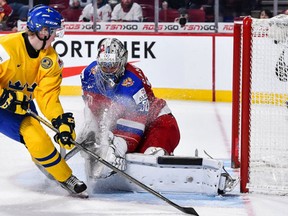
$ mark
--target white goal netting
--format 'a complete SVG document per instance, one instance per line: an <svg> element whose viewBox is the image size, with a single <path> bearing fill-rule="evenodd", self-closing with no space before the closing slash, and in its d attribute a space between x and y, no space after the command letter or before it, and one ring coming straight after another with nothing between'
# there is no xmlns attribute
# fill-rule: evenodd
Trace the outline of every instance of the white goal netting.
<svg viewBox="0 0 288 216"><path fill-rule="evenodd" d="M288 84L287 80L288 72L288 16L282 15L267 20L253 19L251 29L252 33L251 50L251 80L250 129L249 174L249 183L247 186L250 192L256 192L274 194L288 194L288 108L286 102L288 102Z"/></svg>

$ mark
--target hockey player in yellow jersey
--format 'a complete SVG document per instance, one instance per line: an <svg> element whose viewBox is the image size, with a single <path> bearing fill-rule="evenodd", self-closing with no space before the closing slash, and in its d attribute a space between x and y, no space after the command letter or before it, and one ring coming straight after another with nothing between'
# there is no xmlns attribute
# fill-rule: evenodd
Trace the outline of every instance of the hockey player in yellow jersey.
<svg viewBox="0 0 288 216"><path fill-rule="evenodd" d="M72 173L72 171L55 147L51 139L37 120L26 113L27 107L37 113L33 99L35 99L40 110L46 118L52 122L53 126L59 130L59 133L55 135L54 140L59 143L61 147L68 149L72 149L73 145L70 141L75 139L75 125L72 113L65 113L60 102L59 98L63 64L61 60L51 44L56 37L64 36L63 19L59 12L48 6L38 5L28 11L27 31L8 34L0 38L0 133L24 144L32 157L33 161L42 167L59 182L61 186L70 192L76 194L85 191L87 187L84 182L77 179Z"/></svg>

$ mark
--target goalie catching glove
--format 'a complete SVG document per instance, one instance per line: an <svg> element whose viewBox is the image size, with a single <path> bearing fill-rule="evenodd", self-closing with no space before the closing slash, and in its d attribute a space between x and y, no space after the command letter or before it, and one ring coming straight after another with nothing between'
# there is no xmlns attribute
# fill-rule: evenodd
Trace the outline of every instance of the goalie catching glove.
<svg viewBox="0 0 288 216"><path fill-rule="evenodd" d="M61 115L59 115L56 119L52 119L52 124L55 128L59 130L59 134L58 132L54 137L54 140L63 148L67 149L68 150L72 149L74 146L74 144L70 141L74 141L76 137L75 129L74 131L75 125L74 118L72 113L65 113Z"/></svg>
<svg viewBox="0 0 288 216"><path fill-rule="evenodd" d="M108 138L110 145L109 143L109 147L107 155L107 161L111 163L112 165L121 170L125 170L126 168L126 163L125 156L128 149L126 141L123 138L115 136L110 130L109 133Z"/></svg>
<svg viewBox="0 0 288 216"><path fill-rule="evenodd" d="M0 89L0 108L5 109L16 114L23 115L24 115L28 112L26 110L28 109L29 103L27 102L27 98L25 94L24 96L24 93L20 91L16 91L4 89Z"/></svg>

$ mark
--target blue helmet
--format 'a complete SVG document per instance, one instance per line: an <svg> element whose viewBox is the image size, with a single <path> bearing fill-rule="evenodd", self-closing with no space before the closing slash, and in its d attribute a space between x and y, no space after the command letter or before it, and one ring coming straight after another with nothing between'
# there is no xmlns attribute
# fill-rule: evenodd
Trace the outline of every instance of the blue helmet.
<svg viewBox="0 0 288 216"><path fill-rule="evenodd" d="M48 6L42 5L37 5L29 10L28 14L27 27L31 32L37 32L41 31L44 26L48 29L49 35L51 35L53 31L61 30L62 35L58 34L57 36L61 37L64 35L63 20L64 20L62 16L59 12L52 8Z"/></svg>

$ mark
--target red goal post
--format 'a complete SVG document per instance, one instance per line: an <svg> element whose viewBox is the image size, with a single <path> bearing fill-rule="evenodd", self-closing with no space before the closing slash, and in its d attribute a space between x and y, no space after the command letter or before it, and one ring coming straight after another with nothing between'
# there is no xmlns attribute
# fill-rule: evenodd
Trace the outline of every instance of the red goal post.
<svg viewBox="0 0 288 216"><path fill-rule="evenodd" d="M246 17L241 21L235 21L234 26L233 72L233 93L232 116L232 140L231 163L234 168L240 168L240 192L254 192L274 194L288 194L288 109L286 104L288 89L288 16L284 15L280 15L269 19L255 19L250 17Z"/></svg>

